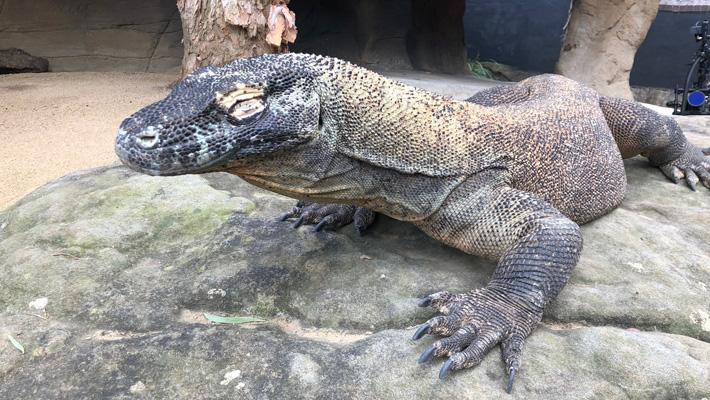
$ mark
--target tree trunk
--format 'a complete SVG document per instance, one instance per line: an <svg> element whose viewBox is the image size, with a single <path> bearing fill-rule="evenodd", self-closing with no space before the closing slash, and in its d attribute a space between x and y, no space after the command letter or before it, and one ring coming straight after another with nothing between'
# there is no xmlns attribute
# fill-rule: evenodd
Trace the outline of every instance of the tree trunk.
<svg viewBox="0 0 710 400"><path fill-rule="evenodd" d="M182 64L182 78L201 66L211 65L221 66L235 59L279 52L279 48L270 44L265 40L268 33L267 17L272 0L178 0L177 4L181 16L183 29L184 53Z"/></svg>
<svg viewBox="0 0 710 400"><path fill-rule="evenodd" d="M629 76L637 49L643 41L658 11L659 0L573 0L568 31L565 38L556 68L557 73L586 84L604 95L629 99L633 99L629 84Z"/></svg>

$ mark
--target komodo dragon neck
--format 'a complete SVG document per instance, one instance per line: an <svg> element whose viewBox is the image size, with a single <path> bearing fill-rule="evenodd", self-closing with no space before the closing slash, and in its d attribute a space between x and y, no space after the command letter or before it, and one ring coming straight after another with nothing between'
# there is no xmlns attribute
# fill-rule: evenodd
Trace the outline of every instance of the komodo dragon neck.
<svg viewBox="0 0 710 400"><path fill-rule="evenodd" d="M385 78L375 73L340 60L322 59L318 65L321 73L316 81L321 101L321 112L318 136L311 142L273 157L268 155L247 158L231 165L228 171L241 176L253 184L296 197L304 194L304 187L309 194L342 191L344 179L333 180L338 187L330 187L327 179L347 172L357 173L356 164L361 163L377 169L427 177L447 177L457 180L488 168L504 166L506 158L496 141L494 132L502 132L496 121L495 110L475 104L457 101Z"/></svg>
<svg viewBox="0 0 710 400"><path fill-rule="evenodd" d="M417 88L406 85L341 61L335 68L326 70L320 81L323 110L322 115L325 135L336 142L335 150L343 154L382 167L408 173L424 174L430 176L447 176L473 173L481 169L480 162L492 155L495 144L491 143L490 132L494 131L496 116L493 110L479 105L457 101Z"/></svg>

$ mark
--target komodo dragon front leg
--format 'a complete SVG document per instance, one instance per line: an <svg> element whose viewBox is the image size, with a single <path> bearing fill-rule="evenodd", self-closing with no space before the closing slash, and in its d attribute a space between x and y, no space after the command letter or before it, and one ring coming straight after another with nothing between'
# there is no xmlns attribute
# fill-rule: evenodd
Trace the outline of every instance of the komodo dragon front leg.
<svg viewBox="0 0 710 400"><path fill-rule="evenodd" d="M420 302L419 306L430 306L445 314L431 319L414 334L414 339L420 339L425 333L450 336L437 341L420 357L420 364L434 357L449 356L439 375L442 379L449 371L470 367L479 363L487 352L500 343L509 376L508 392L511 391L515 373L520 367L523 341L540 321L546 305L558 295L568 280L582 250L582 238L578 225L536 195L509 187L493 176L497 172L488 172L471 178L454 191L436 213L415 224L432 237L468 253L479 255L499 262L492 280L486 287L463 294L443 292L432 294Z"/></svg>
<svg viewBox="0 0 710 400"><path fill-rule="evenodd" d="M492 170L473 175L455 190L435 213L427 218L413 223L431 237L460 250L499 262L492 280L486 287L463 294L441 292L430 295L418 304L423 307L430 306L445 314L431 319L417 330L413 337L416 341L428 333L449 336L437 341L419 357L422 364L434 357L449 356L438 377L443 378L449 371L471 367L479 363L490 349L501 343L509 378L507 391L510 393L516 371L521 367L522 343L540 321L546 305L555 299L567 282L579 258L582 248L582 238L578 225L536 195L506 186L502 171ZM295 226L301 225L304 215L311 224L321 221L317 227L330 218L328 225L339 226L355 220L356 225L364 221L355 216L359 213L372 212L363 208L339 204L324 205L301 202L292 210L281 219L300 217Z"/></svg>

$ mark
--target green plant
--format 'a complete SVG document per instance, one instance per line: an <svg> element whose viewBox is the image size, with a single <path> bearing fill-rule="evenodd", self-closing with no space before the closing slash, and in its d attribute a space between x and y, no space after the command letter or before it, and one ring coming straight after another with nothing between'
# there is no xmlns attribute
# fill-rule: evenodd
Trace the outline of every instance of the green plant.
<svg viewBox="0 0 710 400"><path fill-rule="evenodd" d="M473 75L479 77L490 79L495 79L493 73L482 65L479 60L479 55L474 59L468 59L467 63Z"/></svg>

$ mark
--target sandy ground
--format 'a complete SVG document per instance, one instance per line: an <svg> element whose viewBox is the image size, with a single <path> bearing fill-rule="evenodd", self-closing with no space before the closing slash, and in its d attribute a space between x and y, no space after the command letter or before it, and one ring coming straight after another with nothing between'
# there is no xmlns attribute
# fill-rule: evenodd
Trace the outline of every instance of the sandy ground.
<svg viewBox="0 0 710 400"><path fill-rule="evenodd" d="M170 91L168 87L178 76L178 69L159 74L106 72L57 73L0 75L0 210L5 209L39 186L73 171L110 164L118 159L113 151L115 135L122 120L139 109L166 96Z"/></svg>

